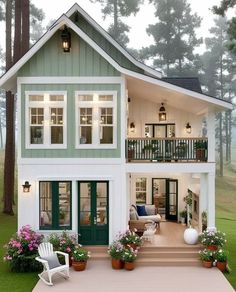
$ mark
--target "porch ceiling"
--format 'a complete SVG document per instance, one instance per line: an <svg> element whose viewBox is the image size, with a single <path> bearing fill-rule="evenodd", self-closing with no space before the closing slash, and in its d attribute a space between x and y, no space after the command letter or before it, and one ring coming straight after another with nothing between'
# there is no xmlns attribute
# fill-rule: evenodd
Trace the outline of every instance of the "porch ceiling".
<svg viewBox="0 0 236 292"><path fill-rule="evenodd" d="M209 112L221 111L224 109L220 106L205 100L203 100L182 92L179 92L173 89L167 88L157 84L150 83L146 81L142 80L129 76L127 76L127 82L128 94L130 98L139 98L148 100L159 104L163 101L168 107L168 105L175 108L183 110L183 109L188 112L198 115L203 114ZM188 92L192 92L188 90ZM208 98L206 95L206 99Z"/></svg>

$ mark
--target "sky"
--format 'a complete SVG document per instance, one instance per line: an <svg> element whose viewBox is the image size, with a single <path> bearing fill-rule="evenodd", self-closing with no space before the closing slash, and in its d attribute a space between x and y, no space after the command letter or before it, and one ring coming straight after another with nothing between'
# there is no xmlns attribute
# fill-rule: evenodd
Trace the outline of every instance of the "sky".
<svg viewBox="0 0 236 292"><path fill-rule="evenodd" d="M146 4L142 6L139 12L135 16L131 16L127 18L124 18L124 20L131 28L129 36L130 40L129 47L132 47L138 49L144 46L150 45L153 42L152 37L147 36L146 29L149 24L156 22L154 15L154 10L153 6L148 2L150 1L144 0ZM204 37L209 35L208 31L210 27L214 24L213 20L214 16L209 9L214 5L218 5L220 2L220 0L188 0L192 8L192 12L196 12L200 16L202 17L202 21L201 28L196 31L199 36ZM71 7L76 1L76 0L31 0L38 8L42 8L45 13L46 17L45 26L49 21L51 19L57 19ZM97 3L92 3L88 0L77 0L78 4L105 29L106 29L112 20L109 18L104 21L102 17L101 10L101 4ZM197 50L199 53L204 50L204 46L201 46L201 48Z"/></svg>

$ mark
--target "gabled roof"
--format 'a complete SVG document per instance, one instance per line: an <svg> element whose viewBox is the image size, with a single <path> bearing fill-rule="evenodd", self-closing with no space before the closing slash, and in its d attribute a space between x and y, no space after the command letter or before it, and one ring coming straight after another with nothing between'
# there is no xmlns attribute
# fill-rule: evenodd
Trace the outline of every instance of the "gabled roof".
<svg viewBox="0 0 236 292"><path fill-rule="evenodd" d="M161 80L165 81L172 84L179 86L186 89L191 90L195 92L202 93L202 91L200 83L198 78L196 77L163 77Z"/></svg>

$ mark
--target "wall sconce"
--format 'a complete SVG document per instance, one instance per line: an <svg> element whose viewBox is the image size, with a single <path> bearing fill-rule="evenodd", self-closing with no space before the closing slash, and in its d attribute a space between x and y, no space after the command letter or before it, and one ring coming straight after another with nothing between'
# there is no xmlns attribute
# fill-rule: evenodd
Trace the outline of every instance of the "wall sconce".
<svg viewBox="0 0 236 292"><path fill-rule="evenodd" d="M186 127L186 133L190 134L191 132L191 126L189 122L187 122L185 129Z"/></svg>
<svg viewBox="0 0 236 292"><path fill-rule="evenodd" d="M164 103L161 103L161 106L159 110L159 121L166 121L166 111L164 105Z"/></svg>
<svg viewBox="0 0 236 292"><path fill-rule="evenodd" d="M62 46L63 51L66 52L70 52L71 46L71 35L66 26L65 26L61 34Z"/></svg>
<svg viewBox="0 0 236 292"><path fill-rule="evenodd" d="M22 185L23 189L23 192L26 193L30 192L30 188L31 186L28 181L24 181L26 182Z"/></svg>
<svg viewBox="0 0 236 292"><path fill-rule="evenodd" d="M131 122L130 125L130 132L134 133L135 131L135 126L134 122Z"/></svg>

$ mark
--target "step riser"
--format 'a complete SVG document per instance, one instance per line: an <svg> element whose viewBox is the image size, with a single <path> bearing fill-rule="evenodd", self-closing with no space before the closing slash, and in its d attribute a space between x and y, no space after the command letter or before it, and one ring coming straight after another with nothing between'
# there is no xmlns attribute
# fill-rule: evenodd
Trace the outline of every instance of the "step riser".
<svg viewBox="0 0 236 292"><path fill-rule="evenodd" d="M176 253L148 253L142 254L144 253L139 253L138 257L141 258L194 258L198 259L199 258L199 254L193 253L180 253L174 252Z"/></svg>
<svg viewBox="0 0 236 292"><path fill-rule="evenodd" d="M137 260L137 267L140 266L176 266L180 267L181 266L185 267L192 266L199 266L197 267L201 266L201 263L197 262L190 262L192 263L186 262L163 262L165 261L161 262L145 262L139 263Z"/></svg>

